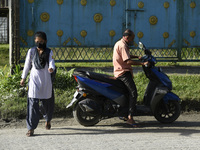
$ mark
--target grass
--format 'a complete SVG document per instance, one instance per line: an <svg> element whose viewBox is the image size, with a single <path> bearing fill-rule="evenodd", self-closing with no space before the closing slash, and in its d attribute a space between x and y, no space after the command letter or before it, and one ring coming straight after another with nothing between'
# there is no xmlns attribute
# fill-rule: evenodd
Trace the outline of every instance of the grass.
<svg viewBox="0 0 200 150"><path fill-rule="evenodd" d="M113 66L112 62L72 62L74 63L70 62L68 63L56 63L56 66L63 67L97 67L101 68L102 67L113 67ZM158 66L169 66L167 67L174 66L200 66L200 62L159 62L155 65ZM140 66L134 66L137 67L142 67Z"/></svg>
<svg viewBox="0 0 200 150"><path fill-rule="evenodd" d="M172 82L173 90L171 91L178 95L184 101L188 101L188 100L192 101L196 101L200 102L200 94L199 96L200 88L200 75L191 75L187 74L183 75L172 74L168 76ZM142 100L143 96L145 91L144 90L146 87L148 83L148 79L144 76L144 73L138 73L135 77L136 86L138 89L139 95L138 99L141 100Z"/></svg>
<svg viewBox="0 0 200 150"><path fill-rule="evenodd" d="M27 93L26 89L19 86L20 79L21 75L21 71L19 70L19 66L17 66L15 72L17 73L13 75L6 74L9 69L9 44L4 44L0 46L0 57L2 61L0 63L0 118L24 118L26 115L26 101ZM187 111L193 110L200 111L200 104L199 106L200 98L200 75L193 75L187 74L183 75L171 74L169 76L173 84L173 92L179 96L182 100L182 110ZM55 103L55 116L66 116L72 110L66 110L66 106L71 100L75 91L76 83L72 76L73 70L69 71L64 70L59 68L56 77L56 82L54 83L56 100ZM102 73L106 73L101 71L101 67L113 67L111 62L104 62L106 63L100 62L101 63L95 62L90 63L85 62L81 63L56 63L56 66L61 67L70 67L74 68L79 67L88 67L99 68L94 70L95 72ZM143 73L136 74L134 79L138 90L138 102L141 103L143 99L144 92L148 83L148 80ZM175 63L169 62L160 62L156 65L161 66L200 66L200 62L179 62Z"/></svg>
<svg viewBox="0 0 200 150"><path fill-rule="evenodd" d="M4 76L0 75L0 98L1 96L0 103L0 118L6 119L13 118L25 118L26 114L26 105L27 93L26 89L19 86L20 77L21 75L21 71L16 71L16 74L9 76ZM200 75L178 75L174 74L169 76L173 84L173 92L181 98L182 102L182 110L185 111L195 110L196 111L200 111L200 97L199 93L200 85ZM56 76L56 80L54 84L55 96L55 111L54 116L68 116L71 112L71 108L66 110L66 107L70 102L76 89L77 84L72 76L73 72L73 69L69 71L64 70L58 68L57 74ZM143 72L135 74L134 82L135 81L138 93L138 103L142 103L145 90L149 81L148 80ZM102 73L106 73L96 68L95 72Z"/></svg>
<svg viewBox="0 0 200 150"><path fill-rule="evenodd" d="M0 44L0 56L1 60L0 63L0 67L1 69L5 67L4 66L9 64L9 44Z"/></svg>

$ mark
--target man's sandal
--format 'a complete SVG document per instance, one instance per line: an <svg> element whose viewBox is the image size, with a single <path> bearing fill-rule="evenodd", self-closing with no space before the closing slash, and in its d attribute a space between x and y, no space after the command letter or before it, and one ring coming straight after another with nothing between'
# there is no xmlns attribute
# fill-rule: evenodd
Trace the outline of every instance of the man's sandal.
<svg viewBox="0 0 200 150"><path fill-rule="evenodd" d="M129 127L136 128L137 128L140 126L136 123L132 123L134 124L128 123L126 123Z"/></svg>
<svg viewBox="0 0 200 150"><path fill-rule="evenodd" d="M26 134L27 137L33 136L34 132L34 130L28 130L28 132Z"/></svg>

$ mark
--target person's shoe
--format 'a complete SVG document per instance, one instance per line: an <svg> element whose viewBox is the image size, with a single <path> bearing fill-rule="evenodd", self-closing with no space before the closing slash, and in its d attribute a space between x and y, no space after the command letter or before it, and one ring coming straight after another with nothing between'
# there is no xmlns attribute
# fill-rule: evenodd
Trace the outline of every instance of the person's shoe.
<svg viewBox="0 0 200 150"><path fill-rule="evenodd" d="M127 125L132 127L135 128L139 127L139 125L132 119L128 119L126 123Z"/></svg>
<svg viewBox="0 0 200 150"><path fill-rule="evenodd" d="M28 130L28 132L26 134L27 137L33 136L34 132L33 128L32 130Z"/></svg>
<svg viewBox="0 0 200 150"><path fill-rule="evenodd" d="M45 124L45 128L48 130L52 129L51 128L51 123L50 122L46 122Z"/></svg>

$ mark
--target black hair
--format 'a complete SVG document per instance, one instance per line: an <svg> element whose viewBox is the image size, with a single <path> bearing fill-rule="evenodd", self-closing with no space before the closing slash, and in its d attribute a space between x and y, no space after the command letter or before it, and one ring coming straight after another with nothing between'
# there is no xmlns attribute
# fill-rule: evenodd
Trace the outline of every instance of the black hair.
<svg viewBox="0 0 200 150"><path fill-rule="evenodd" d="M126 29L123 34L123 36L132 36L134 33L132 30L128 29Z"/></svg>
<svg viewBox="0 0 200 150"><path fill-rule="evenodd" d="M45 40L46 41L47 41L47 37L45 32L39 31L35 33L35 38L38 37L39 37Z"/></svg>

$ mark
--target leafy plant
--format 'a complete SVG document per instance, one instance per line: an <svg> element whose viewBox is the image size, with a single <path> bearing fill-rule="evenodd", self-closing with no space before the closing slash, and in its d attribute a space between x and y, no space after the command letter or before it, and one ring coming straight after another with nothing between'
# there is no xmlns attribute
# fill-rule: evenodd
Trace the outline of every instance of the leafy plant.
<svg viewBox="0 0 200 150"><path fill-rule="evenodd" d="M12 118L18 118L26 116L26 112L27 94L27 90L25 87L21 87L20 84L21 76L22 72L20 69L20 65L16 65L14 70L14 74L12 75L6 75L1 69L0 82L0 98L1 96L0 103L0 118L5 118L3 119ZM72 98L75 91L75 87L77 83L75 81L72 75L74 71L74 68L69 71L58 68L57 70L56 79L54 83L55 99L55 115L65 115L66 111L66 106L70 101Z"/></svg>
<svg viewBox="0 0 200 150"><path fill-rule="evenodd" d="M20 66L16 66L14 70L15 74L11 75L5 73L1 69L0 78L0 116L2 119L15 118L25 118L26 114L27 92L26 88L19 85L21 79L21 75ZM200 87L200 75L173 75L169 75L169 76L173 84L173 92L181 97L182 103L182 108L187 111L191 110L195 110L200 111L200 107L199 103L200 99L199 91ZM66 107L70 102L76 89L77 84L73 76L74 69L69 70L58 68L57 70L56 79L54 83L55 101L55 107L54 116L67 116L71 113L71 109L67 110ZM143 98L145 91L147 85L149 80L148 80L143 72L135 74L134 79L137 88L138 94L138 103L142 103ZM106 73L98 69L94 70L98 73Z"/></svg>

